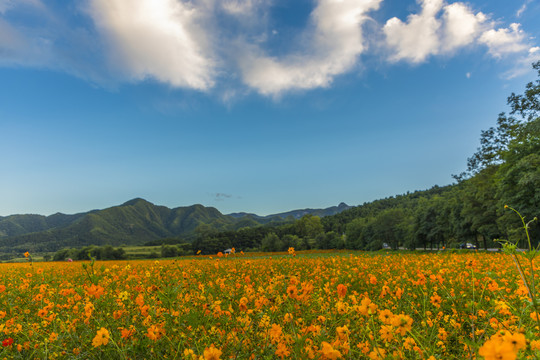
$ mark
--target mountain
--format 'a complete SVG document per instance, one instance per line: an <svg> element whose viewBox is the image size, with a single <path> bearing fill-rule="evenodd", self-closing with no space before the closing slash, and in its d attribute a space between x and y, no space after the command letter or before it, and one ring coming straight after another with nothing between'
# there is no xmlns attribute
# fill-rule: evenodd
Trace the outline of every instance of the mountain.
<svg viewBox="0 0 540 360"><path fill-rule="evenodd" d="M0 252L20 252L31 251L36 252L55 251L65 247L78 247L92 245L139 245L156 240L167 238L180 238L188 240L194 237L195 229L204 223L214 229L235 229L273 223L281 223L294 220L308 214L324 216L336 214L351 207L343 203L326 209L309 209L297 210L262 217L254 214L241 213L224 215L215 208L198 205L173 208L155 205L141 198L136 198L114 207L71 215L58 213L50 216L34 215L14 215L0 218Z"/></svg>
<svg viewBox="0 0 540 360"><path fill-rule="evenodd" d="M30 233L43 231L58 227L66 226L74 222L81 217L85 215L85 213L70 215L59 213L49 216L35 215L31 214L25 215L12 215L5 217L0 217L0 237L11 236L16 236Z"/></svg>
<svg viewBox="0 0 540 360"><path fill-rule="evenodd" d="M0 251L7 252L17 252L30 250L37 251L53 251L66 247L74 247L92 245L139 245L152 240L169 237L185 237L193 234L196 227L201 224L208 224L218 229L236 222L234 218L223 215L217 209L200 205L195 205L170 209L164 206L157 206L143 199L133 199L121 205L105 209L74 215L55 214L48 217L37 215L17 215L0 218Z"/></svg>
<svg viewBox="0 0 540 360"><path fill-rule="evenodd" d="M330 207L323 209L309 209L311 208L290 211L281 213L273 214L265 216L261 216L254 214L241 212L228 214L228 215L236 218L249 217L256 220L260 222L274 221L279 219L284 220L292 218L296 220L301 218L306 215L311 215L315 216L324 217L333 215L338 214L353 207L342 202L337 206Z"/></svg>

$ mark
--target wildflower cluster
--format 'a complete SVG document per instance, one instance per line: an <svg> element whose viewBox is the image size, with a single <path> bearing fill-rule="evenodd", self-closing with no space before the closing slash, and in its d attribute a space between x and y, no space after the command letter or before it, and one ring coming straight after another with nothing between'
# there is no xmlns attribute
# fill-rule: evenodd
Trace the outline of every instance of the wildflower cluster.
<svg viewBox="0 0 540 360"><path fill-rule="evenodd" d="M117 358L248 359L300 358L307 359L433 359L462 358L509 359L532 356L540 350L538 315L525 301L529 295L520 275L503 254L490 253L390 254L344 253L325 254L296 252L294 256L250 257L246 256L198 257L184 260L95 262L91 271L77 263L38 263L0 264L0 358L21 359Z"/></svg>

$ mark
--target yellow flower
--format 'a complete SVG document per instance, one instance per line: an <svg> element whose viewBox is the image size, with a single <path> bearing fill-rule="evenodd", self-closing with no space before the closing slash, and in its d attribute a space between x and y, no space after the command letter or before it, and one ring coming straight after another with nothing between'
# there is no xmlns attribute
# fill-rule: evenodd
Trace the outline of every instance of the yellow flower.
<svg viewBox="0 0 540 360"><path fill-rule="evenodd" d="M196 359L196 356L193 350L191 349L185 349L183 353L185 359Z"/></svg>
<svg viewBox="0 0 540 360"><path fill-rule="evenodd" d="M24 253L24 255L27 259L28 258L30 254L29 253L28 251Z"/></svg>
<svg viewBox="0 0 540 360"><path fill-rule="evenodd" d="M102 327L101 329L97 331L97 333L92 342L93 347L98 347L102 345L107 345L107 344L109 340L109 334L108 330Z"/></svg>

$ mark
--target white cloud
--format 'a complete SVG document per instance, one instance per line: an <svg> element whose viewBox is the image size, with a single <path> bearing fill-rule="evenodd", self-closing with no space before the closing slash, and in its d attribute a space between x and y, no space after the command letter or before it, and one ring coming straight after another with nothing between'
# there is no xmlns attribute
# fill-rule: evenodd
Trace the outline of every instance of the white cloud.
<svg viewBox="0 0 540 360"><path fill-rule="evenodd" d="M533 0L526 0L518 10L516 13L516 16L519 17L526 11L528 4Z"/></svg>
<svg viewBox="0 0 540 360"><path fill-rule="evenodd" d="M51 46L51 42L46 33L40 28L22 27L12 24L0 16L0 65L42 66L50 61L52 56ZM9 12L17 13L19 11L38 13L45 23L49 16L40 2L36 0L4 1L0 0L0 15L5 15Z"/></svg>
<svg viewBox="0 0 540 360"><path fill-rule="evenodd" d="M442 18L444 25L444 34L442 38L442 47L444 52L451 52L457 49L468 45L474 42L485 25L487 18L481 11L476 14L468 7L462 3L453 3L444 7L444 14Z"/></svg>
<svg viewBox="0 0 540 360"><path fill-rule="evenodd" d="M0 14L4 14L8 11L16 7L25 6L29 6L43 8L43 6L40 0L0 0Z"/></svg>
<svg viewBox="0 0 540 360"><path fill-rule="evenodd" d="M536 46L528 49L527 55L518 57L513 68L506 72L506 73L502 75L506 78L510 79L525 75L531 73L531 64L540 60L540 47Z"/></svg>
<svg viewBox="0 0 540 360"><path fill-rule="evenodd" d="M122 70L127 77L135 81L152 78L176 87L185 87L206 90L213 86L214 82L215 63L202 22L204 18L203 12L188 4L174 0L142 0L136 1L114 0L90 0L88 11L99 31L108 40L110 55L117 68Z"/></svg>
<svg viewBox="0 0 540 360"><path fill-rule="evenodd" d="M526 43L526 35L520 28L520 24L512 23L509 28L491 29L483 33L479 40L480 43L484 44L488 47L488 51L493 57L499 58L507 54L525 51L530 47Z"/></svg>
<svg viewBox="0 0 540 360"><path fill-rule="evenodd" d="M417 64L426 61L429 56L440 55L450 55L463 48L469 46L485 45L488 49L488 53L495 58L501 58L509 54L521 54L523 58L528 56L524 54L530 46L526 34L520 29L520 25L515 23L508 28L495 28L496 23L490 20L488 16L480 12L475 12L466 4L459 2L448 4L441 0L418 0L422 10L419 14L413 14L409 15L406 23L395 17L387 21L383 28L386 38L386 45L390 50L389 61L406 61Z"/></svg>
<svg viewBox="0 0 540 360"><path fill-rule="evenodd" d="M413 14L409 15L406 23L395 17L387 21L383 28L386 38L387 46L393 51L388 58L392 61L405 60L414 63L424 62L430 55L446 54L451 53L474 42L484 27L487 18L481 11L475 14L472 9L463 3L446 4L441 0L419 0L422 9L420 14Z"/></svg>
<svg viewBox="0 0 540 360"><path fill-rule="evenodd" d="M226 13L233 15L239 16L243 16L250 15L257 11L261 6L261 2L256 0L222 0L218 2L219 4Z"/></svg>
<svg viewBox="0 0 540 360"><path fill-rule="evenodd" d="M238 60L244 82L264 95L278 95L284 91L296 89L309 89L329 86L334 77L349 70L355 65L357 58L364 49L361 25L368 19L367 13L378 8L381 0L319 0L317 6L310 15L310 25L302 35L302 44L298 45L299 51L280 58L270 56L254 44L244 44Z"/></svg>
<svg viewBox="0 0 540 360"><path fill-rule="evenodd" d="M313 0L314 8L304 29L293 33L295 27L281 27L280 19L272 19L274 0L84 0L74 7L56 6L36 0L0 0L0 66L21 66L50 68L66 72L103 86L114 86L123 81L137 82L152 79L171 86L206 91L212 89L227 104L253 90L265 96L278 96L288 91L329 87L337 76L349 72L359 65L359 56L366 53L368 44L376 48L384 42L387 57L391 62L404 61L416 64L426 61L432 56L449 56L466 47L479 46L497 59L512 59L512 70L505 74L508 78L518 76L530 70L530 63L539 58L540 52L531 39L517 24L496 28L496 22L462 2L449 3L445 0L417 0L420 10L403 20L393 17L382 26L371 19L370 14L378 9L383 0ZM73 22L73 12L92 21L95 26L87 26L87 22Z"/></svg>
<svg viewBox="0 0 540 360"><path fill-rule="evenodd" d="M11 58L16 58L22 50L24 51L26 39L15 29L7 22L0 19L0 54L2 54L0 61L7 62Z"/></svg>
<svg viewBox="0 0 540 360"><path fill-rule="evenodd" d="M424 61L429 55L436 54L440 51L439 46L440 42L438 33L441 23L436 16L442 8L443 4L443 0L421 0L422 10L420 14L413 14L409 15L406 23L395 17L387 21L383 28L388 46L392 48L394 53L389 56L391 61L407 60L414 63L418 63Z"/></svg>

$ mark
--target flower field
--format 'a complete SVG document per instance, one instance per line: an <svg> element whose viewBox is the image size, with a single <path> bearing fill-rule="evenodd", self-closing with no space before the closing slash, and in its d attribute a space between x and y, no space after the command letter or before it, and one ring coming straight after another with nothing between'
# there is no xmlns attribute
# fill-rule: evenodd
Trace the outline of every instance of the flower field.
<svg viewBox="0 0 540 360"><path fill-rule="evenodd" d="M0 264L0 359L222 359L456 359L477 358L493 359L540 358L540 331L535 313L528 300L528 292L511 258L505 254L481 252L424 254L398 253L291 253L266 256L233 255L162 261L142 261Z"/></svg>

